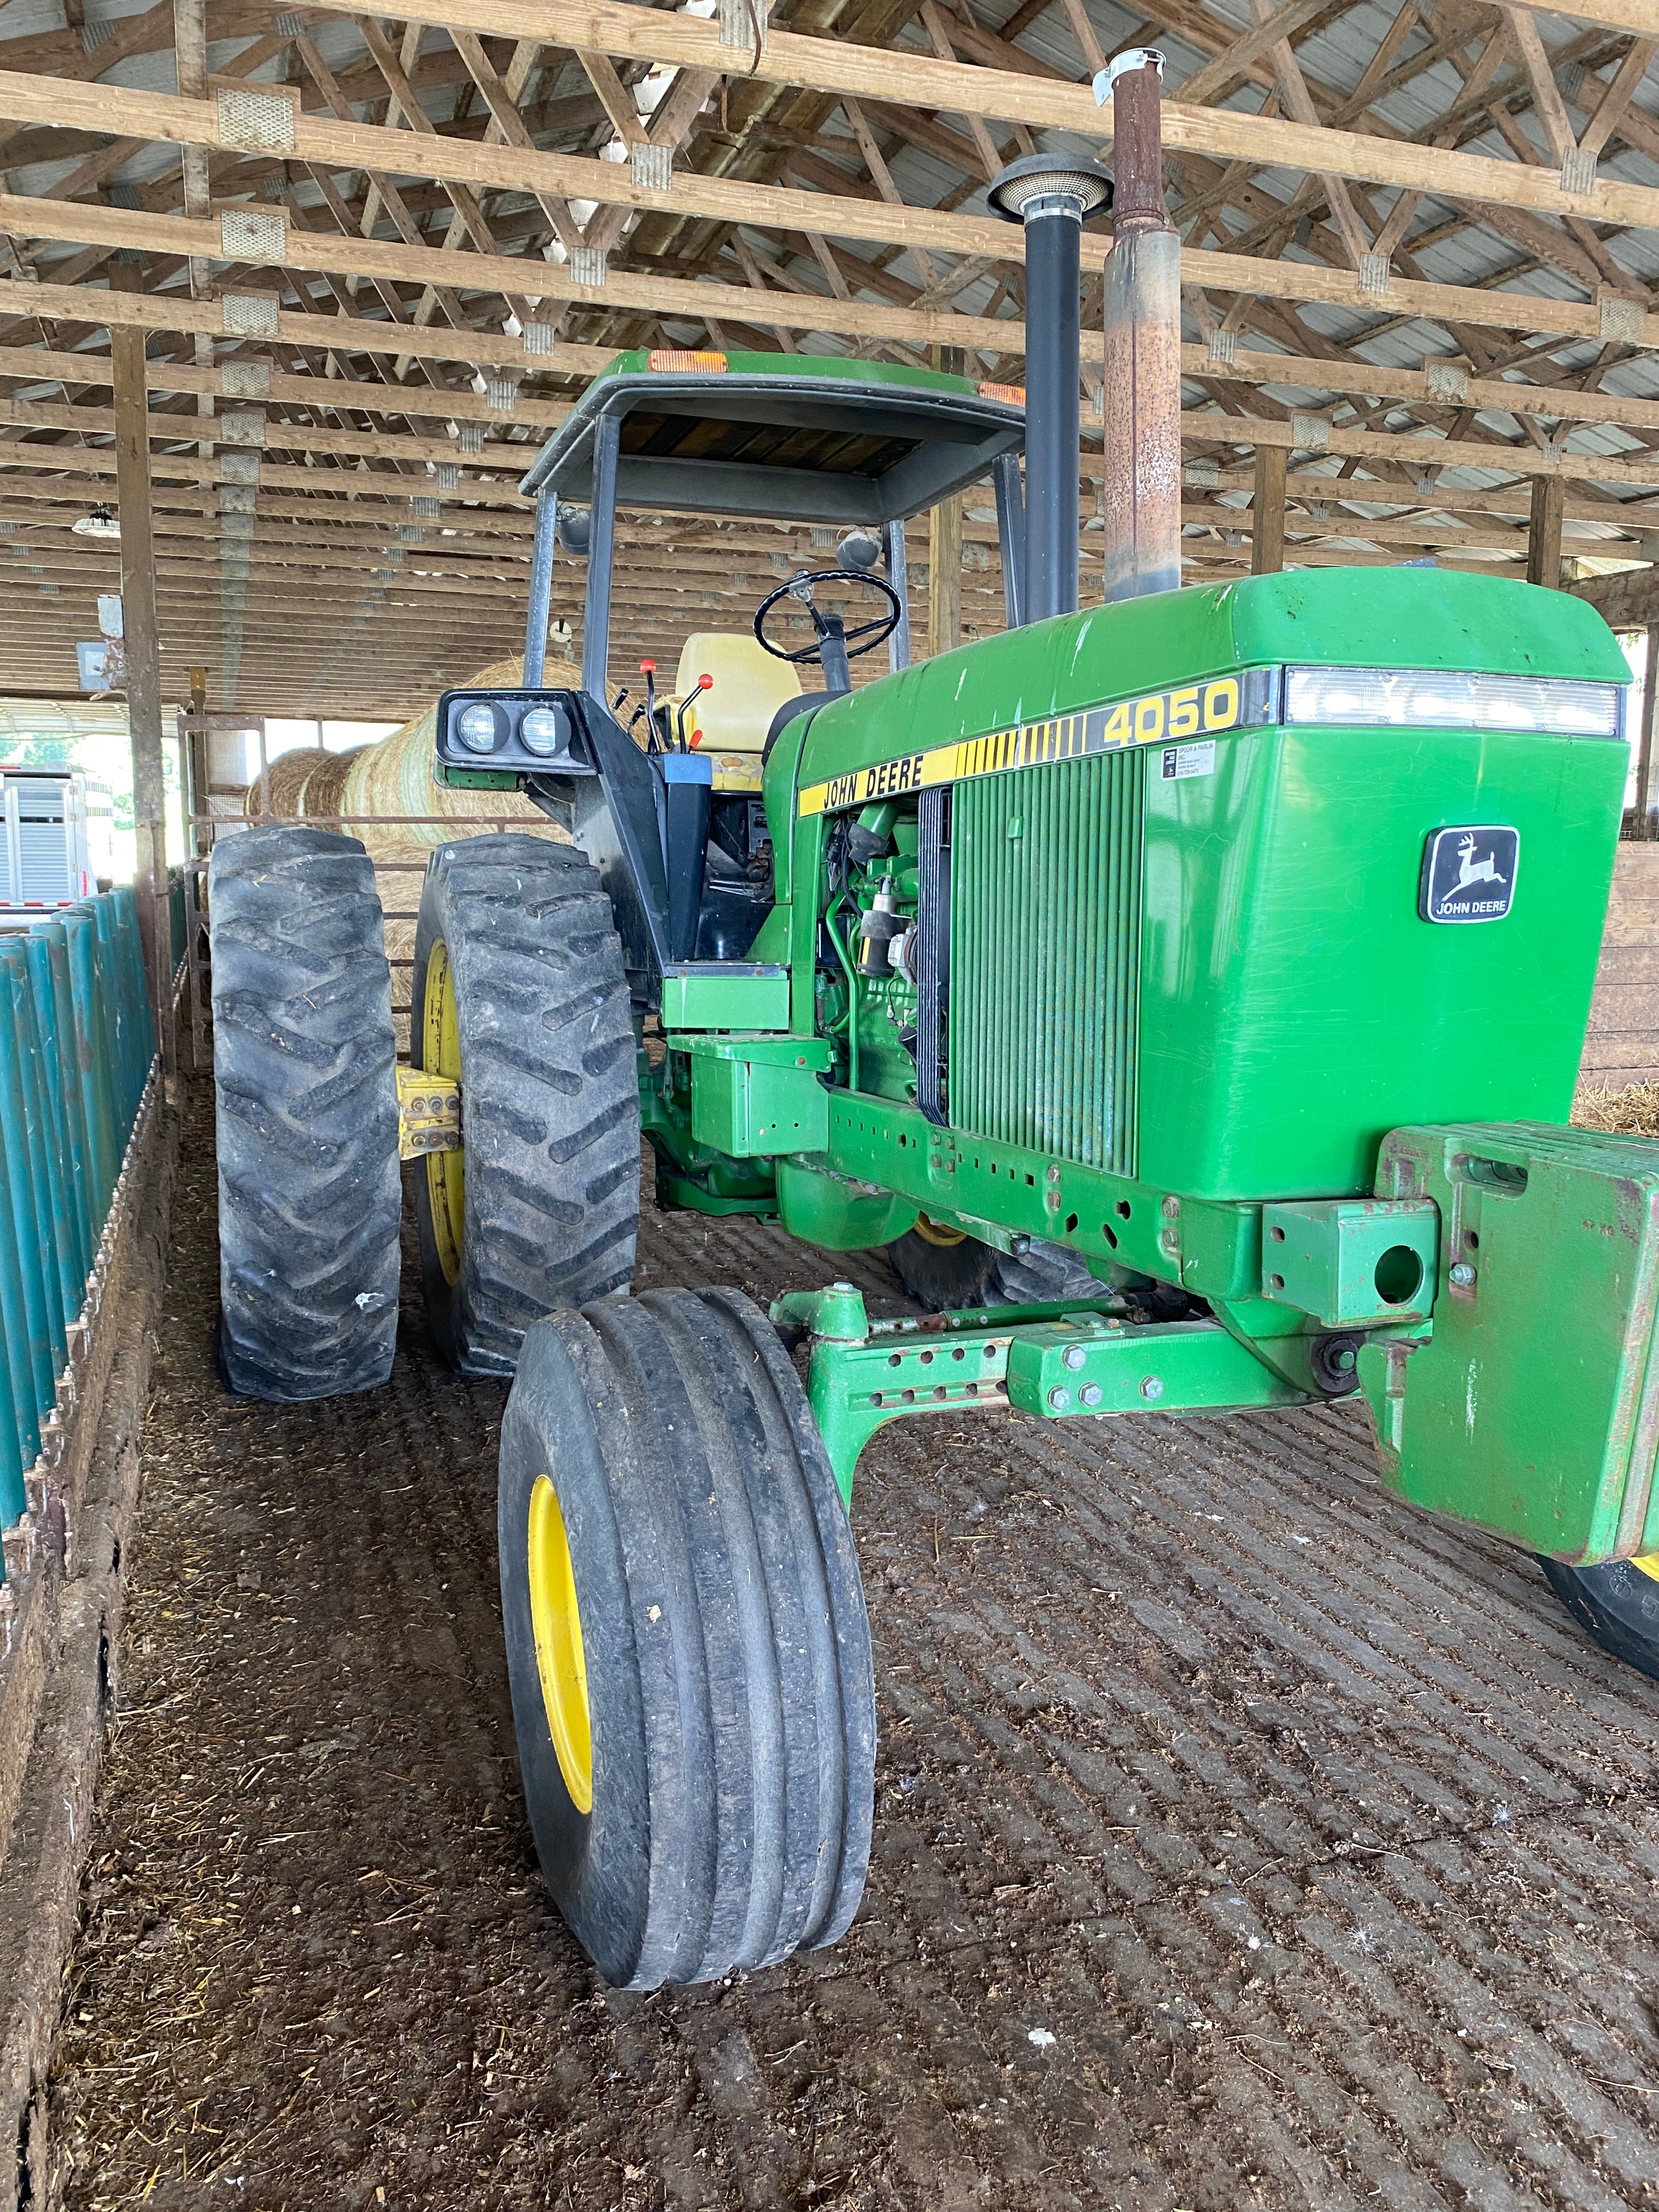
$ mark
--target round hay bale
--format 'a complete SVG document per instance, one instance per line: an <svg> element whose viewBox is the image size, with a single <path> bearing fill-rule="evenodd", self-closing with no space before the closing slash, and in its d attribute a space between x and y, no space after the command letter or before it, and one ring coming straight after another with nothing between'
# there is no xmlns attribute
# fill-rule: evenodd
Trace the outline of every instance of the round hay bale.
<svg viewBox="0 0 1659 2212"><path fill-rule="evenodd" d="M366 744L339 752L328 752L307 775L296 799L299 815L307 819L337 817L342 813L344 787L352 762L362 753L371 749Z"/></svg>
<svg viewBox="0 0 1659 2212"><path fill-rule="evenodd" d="M244 802L245 817L251 822L261 817L294 819L298 817L300 796L310 774L331 757L323 748L305 748L289 750L274 760L250 787Z"/></svg>
<svg viewBox="0 0 1659 2212"><path fill-rule="evenodd" d="M503 821L557 842L568 841L518 792L440 787L432 774L436 717L436 703L392 735L354 755L337 811L349 817L438 816L436 822L356 820L350 827L376 860L411 853L418 854L463 836L480 834ZM516 656L488 665L466 680L466 688L512 687L522 679L522 658ZM548 688L580 688L580 671L566 661L549 659L543 681Z"/></svg>

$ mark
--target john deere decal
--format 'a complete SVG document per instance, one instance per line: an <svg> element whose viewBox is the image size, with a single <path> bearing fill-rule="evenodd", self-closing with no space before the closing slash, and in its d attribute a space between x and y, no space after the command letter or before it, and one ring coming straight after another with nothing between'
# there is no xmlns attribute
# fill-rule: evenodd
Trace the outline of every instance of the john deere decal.
<svg viewBox="0 0 1659 2212"><path fill-rule="evenodd" d="M1511 826L1444 827L1426 841L1419 887L1419 913L1425 921L1442 924L1467 924L1501 920L1510 912L1518 866L1518 831Z"/></svg>
<svg viewBox="0 0 1659 2212"><path fill-rule="evenodd" d="M1273 710L1274 671L1258 669L996 731L942 747L873 764L801 789L797 807L801 817L861 807L879 799L977 776L1137 746L1152 746L1266 723Z"/></svg>

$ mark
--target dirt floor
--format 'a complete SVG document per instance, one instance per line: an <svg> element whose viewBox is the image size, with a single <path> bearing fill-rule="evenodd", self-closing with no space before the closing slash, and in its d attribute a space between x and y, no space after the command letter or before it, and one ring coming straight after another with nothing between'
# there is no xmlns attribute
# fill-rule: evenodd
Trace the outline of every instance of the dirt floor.
<svg viewBox="0 0 1659 2212"><path fill-rule="evenodd" d="M861 1917L839 1948L718 1988L620 1997L600 1988L542 1893L518 1795L495 1588L493 1458L504 1389L458 1381L436 1365L410 1297L395 1377L383 1392L286 1413L226 1397L215 1379L211 1128L199 1098L186 1146L119 1698L57 2065L52 2118L71 2208L758 2207L1447 2208L1626 2208L1659 2201L1659 1691L1580 1639L1527 1559L1422 1522L1384 1500L1353 1412L1053 1426L997 1414L890 1429L866 1455L854 1514L875 1629L883 1729L872 1874ZM848 1270L769 1231L647 1213L640 1283L734 1281L760 1297ZM851 1272L897 1305L884 1267L860 1261Z"/></svg>

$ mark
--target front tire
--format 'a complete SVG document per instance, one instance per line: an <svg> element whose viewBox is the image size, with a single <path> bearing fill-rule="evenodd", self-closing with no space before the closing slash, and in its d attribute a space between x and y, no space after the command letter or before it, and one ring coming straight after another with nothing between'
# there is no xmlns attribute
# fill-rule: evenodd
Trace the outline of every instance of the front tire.
<svg viewBox="0 0 1659 2212"><path fill-rule="evenodd" d="M1540 1556L1540 1564L1552 1589L1579 1626L1614 1657L1655 1679L1659 1679L1659 1555L1652 1555L1651 1568L1625 1559L1584 1569Z"/></svg>
<svg viewBox="0 0 1659 2212"><path fill-rule="evenodd" d="M498 1533L508 1668L524 1790L543 1873L567 1923L605 1980L619 1989L707 1981L836 1942L855 1914L867 1869L874 1788L875 1713L869 1627L848 1519L799 1381L763 1315L737 1291L667 1290L552 1315L526 1334L501 1431Z"/></svg>
<svg viewBox="0 0 1659 2212"><path fill-rule="evenodd" d="M414 1065L461 1081L463 1148L418 1161L414 1179L425 1304L441 1354L463 1374L512 1373L525 1332L541 1316L626 1289L632 1277L638 1217L640 1132L635 1046L621 948L597 873L578 849L520 834L481 836L437 849L428 866L415 939L410 1048Z"/></svg>
<svg viewBox="0 0 1659 2212"><path fill-rule="evenodd" d="M209 871L221 1265L220 1358L233 1390L284 1403L373 1389L388 1380L395 1352L398 1282L398 1130L389 970L372 866L359 840L313 829L283 824L222 837L214 846Z"/></svg>

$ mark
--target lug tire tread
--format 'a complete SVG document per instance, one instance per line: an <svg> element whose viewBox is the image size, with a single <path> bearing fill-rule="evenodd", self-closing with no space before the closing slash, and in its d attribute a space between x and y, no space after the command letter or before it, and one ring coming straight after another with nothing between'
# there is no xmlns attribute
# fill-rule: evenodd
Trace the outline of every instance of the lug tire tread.
<svg viewBox="0 0 1659 2212"><path fill-rule="evenodd" d="M416 1183L428 1309L442 1350L464 1373L511 1373L526 1330L544 1314L625 1290L632 1277L638 1218L640 1132L631 1005L611 908L596 872L579 849L508 832L440 847L429 862L416 938L413 1002L420 1006L431 944L441 938L449 951L459 1018L466 1187L460 1279L447 1285L433 1240L423 1176ZM410 1044L416 1057L424 1048L416 1018Z"/></svg>
<svg viewBox="0 0 1659 2212"><path fill-rule="evenodd" d="M376 1388L390 1376L397 1336L400 1191L390 975L372 866L359 840L288 824L250 830L215 844L209 872L221 1260L221 1361L234 1390L284 1403Z"/></svg>

